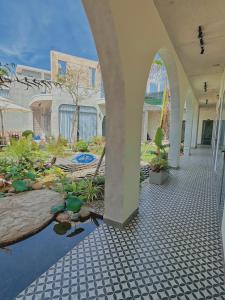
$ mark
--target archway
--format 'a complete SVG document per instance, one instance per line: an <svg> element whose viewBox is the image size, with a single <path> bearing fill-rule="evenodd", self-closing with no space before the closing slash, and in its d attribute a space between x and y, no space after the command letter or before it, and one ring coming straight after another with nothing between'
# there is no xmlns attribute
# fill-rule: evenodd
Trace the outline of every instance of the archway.
<svg viewBox="0 0 225 300"><path fill-rule="evenodd" d="M148 111L148 118L148 136L152 142L154 140L155 134L158 127L162 126L164 133L164 145L170 145L169 150L169 165L176 168L179 166L180 151L181 125L179 90L178 76L175 61L169 50L165 49L160 49L155 56L149 74L146 87L146 93L144 109L146 115L146 109L150 110ZM143 125L142 131L146 132ZM166 100L163 106L163 98ZM163 118L163 121L161 125L161 118ZM143 123L144 125L144 118Z"/></svg>
<svg viewBox="0 0 225 300"><path fill-rule="evenodd" d="M182 119L181 114L180 95L180 91L178 73L176 63L172 53L168 49L162 48L158 52L164 63L166 68L169 83L170 91L170 119L169 134L170 142L169 155L168 157L170 166L175 168L179 167L180 155L180 143L181 135Z"/></svg>
<svg viewBox="0 0 225 300"><path fill-rule="evenodd" d="M107 127L106 134L106 175L105 198L105 212L104 217L107 222L122 226L137 212L139 204L140 147L141 139L141 130L143 107L147 78L154 55L158 51L166 66L170 83L171 95L171 114L170 139L171 144L169 158L171 167L178 167L179 163L181 127L180 100L180 92L179 87L181 83L184 90L188 84L187 79L177 56L154 5L152 1L145 1L145 6L139 5L134 1L108 1L103 3L99 1L91 2L87 0L83 0L84 6L89 19L95 40L100 62L106 98ZM125 26L121 27L120 24L124 24L124 17L127 13L128 2L132 13ZM150 18L154 26L146 26ZM157 35L155 29L157 27Z"/></svg>

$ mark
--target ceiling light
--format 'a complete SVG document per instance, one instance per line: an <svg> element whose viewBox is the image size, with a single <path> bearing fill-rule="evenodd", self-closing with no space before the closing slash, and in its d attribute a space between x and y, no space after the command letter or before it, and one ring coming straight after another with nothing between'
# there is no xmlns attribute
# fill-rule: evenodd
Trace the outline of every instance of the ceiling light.
<svg viewBox="0 0 225 300"><path fill-rule="evenodd" d="M207 106L208 102L208 99L206 99L205 103Z"/></svg>
<svg viewBox="0 0 225 300"><path fill-rule="evenodd" d="M204 54L205 49L204 46L205 43L204 42L203 36L204 36L203 32L202 28L203 29L201 25L199 25L198 28L198 37L201 49L200 54Z"/></svg>

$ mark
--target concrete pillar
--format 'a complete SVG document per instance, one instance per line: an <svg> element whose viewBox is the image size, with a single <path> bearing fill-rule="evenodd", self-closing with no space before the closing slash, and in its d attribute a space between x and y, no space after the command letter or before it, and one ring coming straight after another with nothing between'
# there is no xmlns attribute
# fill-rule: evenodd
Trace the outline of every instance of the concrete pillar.
<svg viewBox="0 0 225 300"><path fill-rule="evenodd" d="M192 115L193 113L193 119L192 124L193 122L192 129L191 146L193 148L197 148L197 143L198 131L199 115L199 107L197 104L193 106Z"/></svg>
<svg viewBox="0 0 225 300"><path fill-rule="evenodd" d="M186 103L186 116L185 129L184 146L184 154L185 156L189 156L191 152L192 133L193 117L192 102L190 98Z"/></svg>
<svg viewBox="0 0 225 300"><path fill-rule="evenodd" d="M180 118L179 117L180 113L179 102L172 99L171 102L170 121L169 139L170 143L170 147L168 157L169 161L169 165L173 168L179 168L180 156L181 133L182 122Z"/></svg>
<svg viewBox="0 0 225 300"><path fill-rule="evenodd" d="M145 142L147 140L148 126L148 111L144 111L143 113L142 122L142 142Z"/></svg>

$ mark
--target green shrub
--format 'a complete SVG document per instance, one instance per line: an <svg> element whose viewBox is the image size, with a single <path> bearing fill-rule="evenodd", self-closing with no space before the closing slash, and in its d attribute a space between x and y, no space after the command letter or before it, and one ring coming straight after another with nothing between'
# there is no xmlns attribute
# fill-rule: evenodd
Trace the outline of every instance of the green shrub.
<svg viewBox="0 0 225 300"><path fill-rule="evenodd" d="M161 148L162 147L162 143L164 136L164 132L162 128L160 127L158 127L156 132L154 142L158 148Z"/></svg>
<svg viewBox="0 0 225 300"><path fill-rule="evenodd" d="M149 163L150 169L154 172L160 172L162 170L167 170L168 168L168 161L165 159L160 157L156 157L152 159L151 159Z"/></svg>
<svg viewBox="0 0 225 300"><path fill-rule="evenodd" d="M93 180L93 184L96 185L100 185L100 186L105 184L105 177L103 176L98 176Z"/></svg>
<svg viewBox="0 0 225 300"><path fill-rule="evenodd" d="M95 145L104 145L105 141L105 138L101 136L93 136L91 140L91 143Z"/></svg>
<svg viewBox="0 0 225 300"><path fill-rule="evenodd" d="M67 139L66 139L61 136L58 138L58 143L59 143L64 146L66 147L68 144L68 143Z"/></svg>
<svg viewBox="0 0 225 300"><path fill-rule="evenodd" d="M24 132L23 130L22 136L25 137L32 136L33 138L34 134L32 130L25 130Z"/></svg>
<svg viewBox="0 0 225 300"><path fill-rule="evenodd" d="M140 171L140 183L144 181L145 180L145 176L143 171Z"/></svg>
<svg viewBox="0 0 225 300"><path fill-rule="evenodd" d="M65 139L59 138L58 139L56 142L54 139L50 140L46 146L46 148L49 154L50 154L57 157L58 156L64 157L65 153Z"/></svg>
<svg viewBox="0 0 225 300"><path fill-rule="evenodd" d="M82 152L88 152L88 143L83 140L79 140L75 145L75 151Z"/></svg>

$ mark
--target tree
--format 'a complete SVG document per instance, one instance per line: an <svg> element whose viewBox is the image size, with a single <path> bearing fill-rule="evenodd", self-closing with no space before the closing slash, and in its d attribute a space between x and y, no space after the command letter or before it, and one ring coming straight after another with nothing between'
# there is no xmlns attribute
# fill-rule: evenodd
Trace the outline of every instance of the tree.
<svg viewBox="0 0 225 300"><path fill-rule="evenodd" d="M72 126L71 139L72 142L76 142L79 138L79 107L80 101L85 99L96 93L96 89L94 88L90 88L89 85L89 79L88 68L83 66L78 65L74 66L67 66L66 69L65 74L62 75L58 73L57 80L66 91L71 95L75 109L72 122Z"/></svg>
<svg viewBox="0 0 225 300"><path fill-rule="evenodd" d="M6 69L2 68L1 66L0 69L0 76L7 76L8 75L8 71L7 73Z"/></svg>

